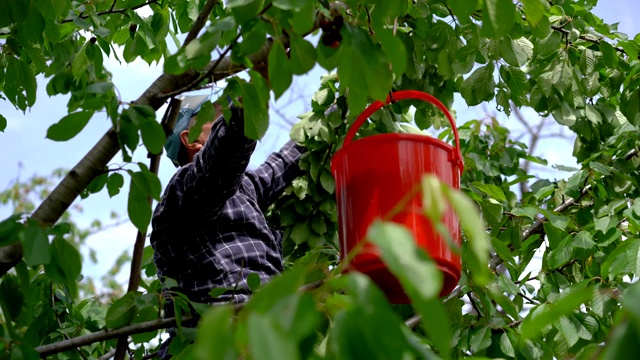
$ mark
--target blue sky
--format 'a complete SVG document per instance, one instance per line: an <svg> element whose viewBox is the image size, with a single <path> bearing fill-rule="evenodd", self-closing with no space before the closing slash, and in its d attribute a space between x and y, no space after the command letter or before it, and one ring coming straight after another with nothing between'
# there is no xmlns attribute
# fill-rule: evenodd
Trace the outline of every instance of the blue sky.
<svg viewBox="0 0 640 360"><path fill-rule="evenodd" d="M71 168L83 157L109 127L110 122L104 114L96 115L82 132L72 140L60 143L45 139L47 128L65 115L67 98L60 96L49 98L45 89L47 80L38 78L37 104L25 113L15 110L9 102L0 100L0 113L7 118L8 126L0 136L1 163L3 170L0 174L0 189L4 189L15 182L17 177L24 180L35 174L47 176L56 168ZM86 262L84 273L96 275L103 274L121 252L132 248L135 237L135 229L128 223L89 237L88 243L98 254L99 263L95 265ZM113 81L124 101L135 100L162 72L162 65L150 66L142 61L126 64L110 59L105 66L113 73ZM323 69L317 68L309 74L294 80L292 90L272 105L293 121L297 115L309 108L310 97L318 86L320 77L325 73ZM608 23L620 23L619 30L633 38L640 30L633 17L638 4L632 0L601 0L594 12ZM108 219L112 210L126 217L126 196L120 195L110 199L105 191L80 202L85 212L74 218L79 224L87 225L94 219ZM270 152L278 149L288 138L288 131L284 121L272 111L270 130L259 144L250 166L258 166ZM550 139L540 143L537 154L547 158L551 164L571 165L573 161L570 156L573 142ZM491 104L469 109L461 99L454 105L458 118L458 122L474 118L483 118L488 114L497 113ZM174 167L164 156L160 166L159 177L164 185L175 171ZM146 152L142 148L137 154L135 160L147 163ZM504 123L517 129L516 120L503 118ZM11 209L0 207L0 219L5 218ZM119 153L111 163L120 163L122 159ZM162 116L163 108L158 113L158 118Z"/></svg>

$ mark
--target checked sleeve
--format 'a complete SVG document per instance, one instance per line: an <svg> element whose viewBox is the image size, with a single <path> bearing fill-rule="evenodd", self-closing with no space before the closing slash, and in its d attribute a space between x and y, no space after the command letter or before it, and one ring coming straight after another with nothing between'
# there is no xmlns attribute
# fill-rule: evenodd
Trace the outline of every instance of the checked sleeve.
<svg viewBox="0 0 640 360"><path fill-rule="evenodd" d="M277 198L291 182L295 178L300 175L299 160L304 148L292 141L288 141L278 152L271 154L263 164L253 171L248 171L246 174L251 181L254 187L260 208L264 212L272 202Z"/></svg>
<svg viewBox="0 0 640 360"><path fill-rule="evenodd" d="M223 207L228 199L235 194L242 181L242 177L248 165L251 155L256 147L256 141L248 139L244 134L244 115L243 110L236 107L231 107L232 115L228 125L221 119L214 122L211 129L211 133L204 147L194 157L193 161L185 175L184 183L187 184L181 199L180 208L193 213L197 216L203 216L209 218L215 217Z"/></svg>

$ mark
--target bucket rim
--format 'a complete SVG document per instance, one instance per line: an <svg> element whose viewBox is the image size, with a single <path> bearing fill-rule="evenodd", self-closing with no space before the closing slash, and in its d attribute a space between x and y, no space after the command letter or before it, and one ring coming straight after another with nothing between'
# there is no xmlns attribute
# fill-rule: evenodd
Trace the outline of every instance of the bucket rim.
<svg viewBox="0 0 640 360"><path fill-rule="evenodd" d="M394 92L391 91L384 102L377 100L372 103L360 114L349 128L341 148L347 148L352 145L354 136L358 130L372 114L386 105L391 103L395 103L397 100L414 99L422 100L432 104L442 111L449 122L453 133L455 146L452 154L450 154L451 160L456 162L461 174L464 170L464 165L460 148L460 142L456 124L454 119L446 106L431 94L422 91L414 90L402 90ZM362 141L363 139L357 140Z"/></svg>
<svg viewBox="0 0 640 360"><path fill-rule="evenodd" d="M448 161L457 169L460 176L463 172L461 165L457 160L456 153L456 148L450 144L442 140L426 135L414 134L388 133L386 134L378 134L359 139L350 143L348 146L345 146L336 151L332 157L331 162L331 171L335 174L335 168L340 161L354 148L370 145L378 142L391 140L395 141L406 140L424 143L438 147L448 152Z"/></svg>

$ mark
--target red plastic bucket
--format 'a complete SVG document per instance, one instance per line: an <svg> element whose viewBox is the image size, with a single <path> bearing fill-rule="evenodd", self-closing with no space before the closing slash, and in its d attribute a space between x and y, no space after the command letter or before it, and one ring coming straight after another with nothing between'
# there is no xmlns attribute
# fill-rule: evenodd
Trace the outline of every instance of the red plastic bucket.
<svg viewBox="0 0 640 360"><path fill-rule="evenodd" d="M444 284L441 295L449 294L457 284L461 273L460 258L451 251L445 240L433 228L429 219L424 215L421 192L416 190L425 174L432 174L453 188L459 189L460 177L463 167L459 147L459 139L454 120L446 107L434 97L423 92L407 90L393 93L384 103L377 101L370 105L356 120L347 133L343 146L333 157L331 168L335 179L339 225L339 234L343 260L358 243L364 240L369 226L374 220L383 218L410 194L414 193L402 210L397 213L390 220L404 225L412 232L418 246L424 249L436 262L444 276ZM368 137L352 142L353 137L362 124L376 111L393 100L418 99L432 103L444 112L451 125L455 139L455 148L445 142L429 136L414 134L383 134ZM383 290L392 303L406 303L410 302L398 281L387 269L374 245L367 243L359 249L345 270L356 270L366 274ZM460 228L458 219L449 208L441 218L454 242L460 245Z"/></svg>

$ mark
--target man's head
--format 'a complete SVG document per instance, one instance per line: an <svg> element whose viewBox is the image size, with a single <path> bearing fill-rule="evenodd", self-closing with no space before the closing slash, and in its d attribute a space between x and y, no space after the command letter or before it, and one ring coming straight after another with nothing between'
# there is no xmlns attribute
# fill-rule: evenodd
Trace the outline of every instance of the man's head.
<svg viewBox="0 0 640 360"><path fill-rule="evenodd" d="M167 156L171 159L175 166L182 166L192 161L193 157L205 144L211 132L211 126L214 120L221 116L222 110L218 104L214 104L216 112L215 116L204 124L198 137L192 142L189 141L189 133L198 122L196 116L204 103L209 100L209 95L197 95L195 96L186 96L182 101L180 112L172 133L167 139L165 146Z"/></svg>

